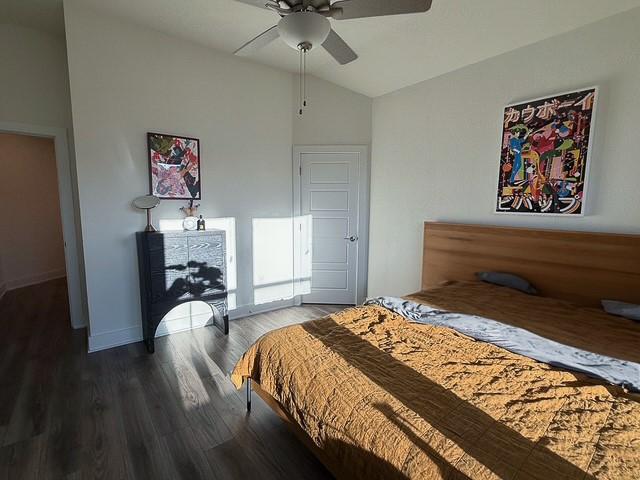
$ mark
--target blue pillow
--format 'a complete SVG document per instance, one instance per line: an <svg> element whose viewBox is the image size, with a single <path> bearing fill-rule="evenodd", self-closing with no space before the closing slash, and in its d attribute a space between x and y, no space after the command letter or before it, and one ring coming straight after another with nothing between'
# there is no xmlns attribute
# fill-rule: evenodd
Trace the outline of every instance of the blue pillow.
<svg viewBox="0 0 640 480"><path fill-rule="evenodd" d="M618 301L608 300L602 300L601 302L603 307L606 312L611 314L620 316L637 321L640 321L640 305L632 304Z"/></svg>
<svg viewBox="0 0 640 480"><path fill-rule="evenodd" d="M526 280L516 275L502 272L477 272L476 277L480 280L485 282L518 290L528 294L534 295L538 294L537 290Z"/></svg>

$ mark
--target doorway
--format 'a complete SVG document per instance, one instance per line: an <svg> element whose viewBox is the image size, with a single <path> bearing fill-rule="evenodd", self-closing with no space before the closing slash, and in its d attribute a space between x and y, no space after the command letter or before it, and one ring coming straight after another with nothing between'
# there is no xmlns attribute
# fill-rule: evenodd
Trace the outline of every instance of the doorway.
<svg viewBox="0 0 640 480"><path fill-rule="evenodd" d="M0 242L1 269L0 283L6 291L44 282L55 278L66 277L71 327L80 328L85 326L76 233L76 225L67 135L65 129L0 122L0 161L6 174L1 194L5 221Z"/></svg>
<svg viewBox="0 0 640 480"><path fill-rule="evenodd" d="M358 304L365 300L366 292L368 245L369 202L369 171L368 150L367 146L295 146L294 151L294 205L295 217L301 219L299 230L307 230L309 240L299 253L302 259L300 263L308 265L307 274L310 278L310 286L300 297L301 303L344 304Z"/></svg>

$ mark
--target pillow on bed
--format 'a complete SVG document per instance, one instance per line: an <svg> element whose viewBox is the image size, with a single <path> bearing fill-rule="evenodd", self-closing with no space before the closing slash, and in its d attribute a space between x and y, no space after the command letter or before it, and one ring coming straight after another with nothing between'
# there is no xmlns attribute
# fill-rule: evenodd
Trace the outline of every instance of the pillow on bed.
<svg viewBox="0 0 640 480"><path fill-rule="evenodd" d="M618 301L608 300L602 300L601 302L604 309L607 313L624 317L637 321L640 321L640 305L637 305Z"/></svg>
<svg viewBox="0 0 640 480"><path fill-rule="evenodd" d="M536 289L526 280L516 275L502 272L477 272L476 277L480 280L489 283L515 289L531 295L537 295L538 293Z"/></svg>

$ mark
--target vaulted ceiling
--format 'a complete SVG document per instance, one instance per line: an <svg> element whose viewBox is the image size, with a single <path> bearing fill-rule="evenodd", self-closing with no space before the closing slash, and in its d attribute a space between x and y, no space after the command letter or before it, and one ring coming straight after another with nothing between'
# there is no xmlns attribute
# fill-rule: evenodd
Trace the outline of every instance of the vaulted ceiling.
<svg viewBox="0 0 640 480"><path fill-rule="evenodd" d="M360 93L375 97L515 49L571 30L621 12L640 6L640 0L434 0L432 9L424 14L393 16L340 21L332 21L333 27L359 55L359 60L341 67L322 50L313 50L308 59L308 69L312 74ZM231 53L248 40L277 23L279 16L266 10L230 0L83 0L84 4L101 11L127 19L132 22L210 47ZM59 34L63 33L61 0L1 0L0 21L27 25ZM295 73L298 65L297 53L280 41L275 41L249 59Z"/></svg>

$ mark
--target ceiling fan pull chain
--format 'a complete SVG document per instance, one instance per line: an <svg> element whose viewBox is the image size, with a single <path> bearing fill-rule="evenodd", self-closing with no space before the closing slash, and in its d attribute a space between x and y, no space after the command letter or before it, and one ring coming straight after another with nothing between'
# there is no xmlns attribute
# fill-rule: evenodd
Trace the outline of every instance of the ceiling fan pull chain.
<svg viewBox="0 0 640 480"><path fill-rule="evenodd" d="M306 79L306 65L307 49L304 49L303 64L303 107L307 107L307 98Z"/></svg>
<svg viewBox="0 0 640 480"><path fill-rule="evenodd" d="M299 49L299 115L303 115L303 81L302 77L303 63L303 53L302 49Z"/></svg>

